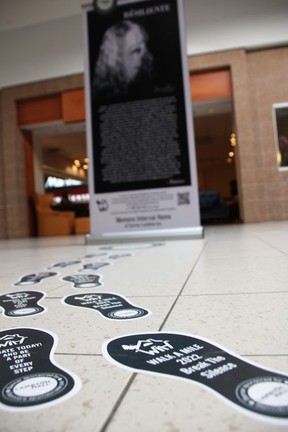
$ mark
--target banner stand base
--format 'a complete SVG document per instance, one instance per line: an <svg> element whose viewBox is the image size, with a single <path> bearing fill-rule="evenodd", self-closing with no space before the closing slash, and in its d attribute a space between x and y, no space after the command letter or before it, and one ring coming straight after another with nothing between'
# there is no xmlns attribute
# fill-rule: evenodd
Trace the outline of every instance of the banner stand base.
<svg viewBox="0 0 288 432"><path fill-rule="evenodd" d="M164 230L146 231L124 232L112 233L86 234L85 239L85 243L88 245L96 244L119 243L123 243L145 241L158 241L177 240L181 240L200 239L204 238L204 230L202 226L196 226L198 227L171 229Z"/></svg>

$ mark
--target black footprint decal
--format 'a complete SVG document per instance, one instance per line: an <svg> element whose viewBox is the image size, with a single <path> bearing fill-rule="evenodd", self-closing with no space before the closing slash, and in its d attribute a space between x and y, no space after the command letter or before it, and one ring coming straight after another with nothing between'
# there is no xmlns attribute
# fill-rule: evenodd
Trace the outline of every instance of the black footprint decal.
<svg viewBox="0 0 288 432"><path fill-rule="evenodd" d="M19 292L13 292L4 294L0 296L0 305L4 310L4 316L11 317L21 317L33 315L41 313L45 311L44 307L38 305L38 301L43 298L45 294L41 292L37 291L21 291Z"/></svg>
<svg viewBox="0 0 288 432"><path fill-rule="evenodd" d="M108 259L115 260L128 257L132 256L132 254L128 253L126 254L118 254L110 255L106 258Z"/></svg>
<svg viewBox="0 0 288 432"><path fill-rule="evenodd" d="M34 285L39 283L45 278L51 277L57 275L57 273L53 272L43 272L39 273L36 273L23 276L18 282L13 284L15 286L21 286Z"/></svg>
<svg viewBox="0 0 288 432"><path fill-rule="evenodd" d="M106 253L93 253L91 254L87 254L82 257L84 259L89 259L101 256L105 256L108 254Z"/></svg>
<svg viewBox="0 0 288 432"><path fill-rule="evenodd" d="M42 330L31 328L15 328L6 330L0 332L0 408L6 410L20 410L41 408L44 405L52 405L75 394L81 388L81 383L78 377L71 373L57 366L53 360L54 346L58 337L52 334Z"/></svg>
<svg viewBox="0 0 288 432"><path fill-rule="evenodd" d="M82 269L79 269L78 272L88 270L98 270L98 269L108 265L111 265L111 263L101 262L96 262L94 263L84 264L82 267Z"/></svg>
<svg viewBox="0 0 288 432"><path fill-rule="evenodd" d="M104 293L90 294L86 293L81 295L71 295L63 299L63 303L73 306L89 308L97 310L100 313L107 319L122 320L129 320L134 319L141 318L150 314L150 311L131 304L128 300L123 297L113 293Z"/></svg>
<svg viewBox="0 0 288 432"><path fill-rule="evenodd" d="M69 266L81 263L81 261L77 260L72 260L70 261L64 261L57 263L54 264L46 268L49 268L47 269L61 268L65 268Z"/></svg>
<svg viewBox="0 0 288 432"><path fill-rule="evenodd" d="M134 371L138 371L168 375L196 382L219 394L244 412L256 415L262 419L274 419L276 423L288 424L288 375L264 368L204 339L192 335L160 332L154 333L144 333L128 335L110 340L103 345L103 354L107 360Z"/></svg>
<svg viewBox="0 0 288 432"><path fill-rule="evenodd" d="M97 287L102 285L101 281L100 280L101 277L98 275L88 274L85 274L81 275L73 275L67 276L62 278L63 281L67 281L73 283L74 288L84 288Z"/></svg>

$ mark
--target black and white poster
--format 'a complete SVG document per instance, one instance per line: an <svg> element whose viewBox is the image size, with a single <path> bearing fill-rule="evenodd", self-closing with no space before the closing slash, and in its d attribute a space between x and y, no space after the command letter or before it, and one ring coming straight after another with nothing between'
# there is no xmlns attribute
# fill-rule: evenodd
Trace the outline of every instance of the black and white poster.
<svg viewBox="0 0 288 432"><path fill-rule="evenodd" d="M91 228L91 239L111 234L129 237L141 232L144 237L152 233L175 230L201 236L195 156L189 83L183 13L181 0L154 0L122 1L111 2L111 8L105 8L105 13L99 8L88 6L83 9L86 50L85 76L87 131L89 158L89 180Z"/></svg>

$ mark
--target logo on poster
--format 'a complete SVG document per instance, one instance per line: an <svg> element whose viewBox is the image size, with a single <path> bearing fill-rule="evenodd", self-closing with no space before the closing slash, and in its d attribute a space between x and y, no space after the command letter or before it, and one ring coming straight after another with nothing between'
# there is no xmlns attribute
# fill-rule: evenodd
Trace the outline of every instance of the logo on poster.
<svg viewBox="0 0 288 432"><path fill-rule="evenodd" d="M21 299L29 297L29 295L30 294L26 293L22 292L24 293L19 293L7 294L7 297L13 299Z"/></svg>
<svg viewBox="0 0 288 432"><path fill-rule="evenodd" d="M108 313L108 317L118 319L123 319L134 318L142 316L145 314L145 311L137 308L131 308L129 309L122 309L114 311L112 311Z"/></svg>
<svg viewBox="0 0 288 432"><path fill-rule="evenodd" d="M91 295L76 296L75 299L76 300L85 301L89 302L88 301L92 302L97 301L102 299L102 295L91 294Z"/></svg>
<svg viewBox="0 0 288 432"><path fill-rule="evenodd" d="M265 377L261 377L249 379L239 384L236 390L236 395L240 402L249 407L268 414L277 414L279 415L288 413L288 379L281 378L270 376Z"/></svg>
<svg viewBox="0 0 288 432"><path fill-rule="evenodd" d="M158 340L150 338L150 339L143 340L139 340L137 344L135 345L122 345L123 350L127 350L134 351L137 353L140 352L154 356L168 350L173 349L173 347L169 342L168 340Z"/></svg>
<svg viewBox="0 0 288 432"><path fill-rule="evenodd" d="M104 14L102 13L107 13L112 11L116 5L116 0L94 0L93 3L94 9L98 12Z"/></svg>
<svg viewBox="0 0 288 432"><path fill-rule="evenodd" d="M56 397L59 393L64 390L68 383L66 377L60 374L46 372L48 373L37 373L21 377L7 384L2 393L5 399L9 401L16 401L19 403L31 403Z"/></svg>
<svg viewBox="0 0 288 432"><path fill-rule="evenodd" d="M108 211L109 205L108 206L108 201L104 199L100 199L102 200L98 200L96 201L98 208L98 210L101 212Z"/></svg>
<svg viewBox="0 0 288 432"><path fill-rule="evenodd" d="M11 316L23 316L35 314L41 312L42 312L42 308L38 307L33 307L35 308L23 308L10 311L9 314Z"/></svg>
<svg viewBox="0 0 288 432"><path fill-rule="evenodd" d="M9 335L10 334L6 335L1 338L0 339L0 348L12 347L16 345L22 345L27 336L21 336L18 334L13 334Z"/></svg>

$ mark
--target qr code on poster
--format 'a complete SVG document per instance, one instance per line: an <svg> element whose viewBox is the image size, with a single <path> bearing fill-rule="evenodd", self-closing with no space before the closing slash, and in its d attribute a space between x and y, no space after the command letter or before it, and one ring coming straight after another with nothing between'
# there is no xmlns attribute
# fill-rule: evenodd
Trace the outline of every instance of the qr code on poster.
<svg viewBox="0 0 288 432"><path fill-rule="evenodd" d="M177 195L178 205L189 205L190 203L190 193L188 192L184 192L186 193L178 193Z"/></svg>

